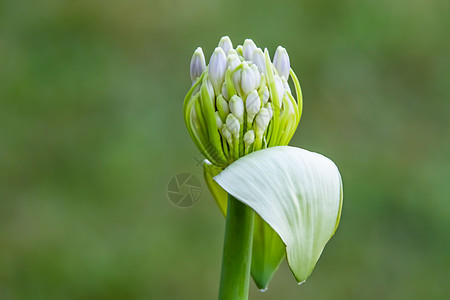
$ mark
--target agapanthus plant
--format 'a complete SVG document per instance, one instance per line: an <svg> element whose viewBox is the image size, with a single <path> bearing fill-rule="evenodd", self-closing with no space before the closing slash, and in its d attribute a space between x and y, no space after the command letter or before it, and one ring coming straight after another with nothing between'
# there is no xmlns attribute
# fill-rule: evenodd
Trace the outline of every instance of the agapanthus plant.
<svg viewBox="0 0 450 300"><path fill-rule="evenodd" d="M272 61L267 49L259 49L250 38L234 49L229 37L223 37L214 51L207 66L202 48L197 48L191 60L190 69L192 85L184 101L184 116L187 128L196 146L206 158L203 167L205 180L210 191L226 219L226 225L219 299L247 299L250 274L259 288L264 291L284 256L298 283L304 282L311 273L326 244L336 231L342 207L342 182L340 174L334 163L322 155L298 148L287 146L299 123L302 111L302 96L299 81L290 66L289 56L283 46L277 48Z"/></svg>

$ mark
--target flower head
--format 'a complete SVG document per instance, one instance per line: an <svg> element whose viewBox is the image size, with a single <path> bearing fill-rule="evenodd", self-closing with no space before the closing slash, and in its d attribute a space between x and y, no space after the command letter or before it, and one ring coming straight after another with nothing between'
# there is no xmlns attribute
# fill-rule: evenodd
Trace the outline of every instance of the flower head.
<svg viewBox="0 0 450 300"><path fill-rule="evenodd" d="M184 101L184 116L187 128L195 144L206 158L203 164L204 175L207 185L227 220L222 275L219 299L230 299L236 294L245 295L250 272L259 288L265 290L270 280L284 256L298 283L304 282L311 273L327 242L334 234L339 223L342 206L342 180L337 167L333 162L322 155L298 148L287 146L297 128L302 112L302 97L299 82L293 70L286 49L279 45L271 62L268 49L261 50L250 38L234 49L230 37L223 37L214 51L207 67L202 49L198 47L192 58L190 74L193 83ZM239 225L239 231L228 229ZM247 282L244 286L235 282ZM237 244L233 241L244 241Z"/></svg>
<svg viewBox="0 0 450 300"><path fill-rule="evenodd" d="M286 49L280 46L276 50L273 63L270 59L268 50L259 48L251 39L246 39L243 44L234 48L230 38L225 36L220 41L218 46L211 55L208 66L205 65L205 58L201 48L197 48L192 58L190 72L193 84L185 99L184 106L184 117L189 132L196 145L205 157L213 164L220 167L225 167L239 158L251 152L274 146L287 145L296 130L301 116L302 102L300 86L295 74L290 67L290 62ZM295 96L291 91L289 84L290 78L295 89Z"/></svg>

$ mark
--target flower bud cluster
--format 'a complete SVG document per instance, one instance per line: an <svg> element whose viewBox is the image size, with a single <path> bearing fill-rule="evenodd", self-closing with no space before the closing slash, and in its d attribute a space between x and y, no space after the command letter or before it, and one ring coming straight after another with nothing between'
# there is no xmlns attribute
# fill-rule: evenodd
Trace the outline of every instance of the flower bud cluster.
<svg viewBox="0 0 450 300"><path fill-rule="evenodd" d="M190 74L193 84L185 99L184 106L184 116L187 127L192 138L199 149L210 162L223 168L240 157L254 151L274 146L287 145L294 133L300 119L302 106L302 99L300 87L297 77L290 67L290 61L286 49L280 46L277 48L272 63L267 49L262 50L250 39L246 39L243 44L234 48L230 39L226 36L220 40L218 47L213 51L207 66L203 52L200 47L196 49L190 63ZM289 78L295 88L296 100L289 85Z"/></svg>

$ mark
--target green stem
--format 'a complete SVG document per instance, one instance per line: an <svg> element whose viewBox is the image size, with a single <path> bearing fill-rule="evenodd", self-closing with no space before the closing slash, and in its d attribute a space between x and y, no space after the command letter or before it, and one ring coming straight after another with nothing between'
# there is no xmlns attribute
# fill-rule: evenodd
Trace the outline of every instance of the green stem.
<svg viewBox="0 0 450 300"><path fill-rule="evenodd" d="M254 211L229 194L228 197L228 203L225 234L220 285L219 296L219 300L248 300L252 248L254 220Z"/></svg>

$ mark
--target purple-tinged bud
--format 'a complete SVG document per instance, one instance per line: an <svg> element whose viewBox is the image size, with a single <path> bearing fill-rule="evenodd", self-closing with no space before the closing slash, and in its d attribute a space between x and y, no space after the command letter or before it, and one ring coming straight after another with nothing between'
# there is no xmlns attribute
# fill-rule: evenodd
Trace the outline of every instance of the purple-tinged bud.
<svg viewBox="0 0 450 300"><path fill-rule="evenodd" d="M190 64L190 76L192 81L193 81L201 75L206 68L205 56L204 55L201 47L198 47L195 51L192 57Z"/></svg>

